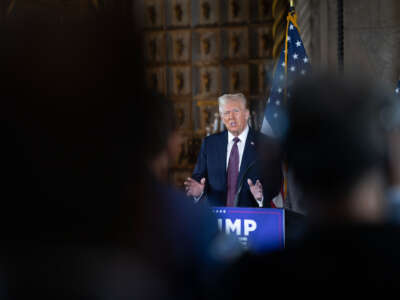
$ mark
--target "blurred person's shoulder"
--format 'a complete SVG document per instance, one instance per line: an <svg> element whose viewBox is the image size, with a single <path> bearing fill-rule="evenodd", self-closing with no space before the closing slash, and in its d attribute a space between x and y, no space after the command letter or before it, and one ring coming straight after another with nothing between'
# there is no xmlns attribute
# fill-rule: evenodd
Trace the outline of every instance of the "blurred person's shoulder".
<svg viewBox="0 0 400 300"><path fill-rule="evenodd" d="M186 195L183 191L172 185L163 183L158 183L156 190L157 190L157 194L161 199L162 205L171 212L172 212L176 219L185 220L189 223L194 223L194 221L201 219L203 224L204 219L210 222L214 222L215 218L208 204L202 201L199 203L194 203L193 198Z"/></svg>
<svg viewBox="0 0 400 300"><path fill-rule="evenodd" d="M328 266L329 262L335 262L333 269L335 272L346 271L346 263L372 265L374 261L389 266L391 265L396 266L400 274L400 226L389 224L380 225L360 224L354 224L350 226L339 226L314 229L309 228L304 236L298 243L288 246L284 249L276 251L258 254L252 253L247 253L241 257L233 267L236 269L238 274L250 273L262 270L269 270L276 274L299 274L298 280L307 280L307 274L311 274L315 271L320 270L314 274L322 274L329 271ZM255 282L253 277L252 282Z"/></svg>
<svg viewBox="0 0 400 300"><path fill-rule="evenodd" d="M47 299L101 299L126 297L136 299L145 295L152 299L166 299L168 288L159 271L136 254L134 249L124 250L115 245L84 242L38 241L21 240L8 243L8 247L3 248L1 252L2 256L0 270L0 277L2 281L0 288L1 299L25 299L30 298Z"/></svg>
<svg viewBox="0 0 400 300"><path fill-rule="evenodd" d="M399 289L397 282L400 272L399 235L399 228L391 226L370 228L351 228L339 230L313 232L311 236L295 246L274 252L261 254L247 253L230 266L221 279L218 295L227 295L226 299L242 299L255 297L260 295L260 290L256 287L269 286L268 291L264 289L261 294L267 295L280 294L283 290L286 294L315 296L325 290L332 290L333 295L343 295L343 293L361 293L365 290L387 293Z"/></svg>

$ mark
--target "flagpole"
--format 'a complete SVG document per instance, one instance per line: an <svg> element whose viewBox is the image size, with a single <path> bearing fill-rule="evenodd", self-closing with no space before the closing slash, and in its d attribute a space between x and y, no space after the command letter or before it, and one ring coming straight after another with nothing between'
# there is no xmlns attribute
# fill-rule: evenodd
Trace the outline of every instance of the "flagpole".
<svg viewBox="0 0 400 300"><path fill-rule="evenodd" d="M344 69L344 42L343 13L343 0L337 0L337 12L338 32L338 53L337 51L338 57L338 64L339 72L342 73Z"/></svg>

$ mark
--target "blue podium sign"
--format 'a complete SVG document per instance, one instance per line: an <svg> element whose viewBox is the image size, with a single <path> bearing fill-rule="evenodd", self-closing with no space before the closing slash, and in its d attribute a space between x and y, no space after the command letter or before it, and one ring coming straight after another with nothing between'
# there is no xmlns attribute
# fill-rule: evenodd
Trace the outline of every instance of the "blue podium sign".
<svg viewBox="0 0 400 300"><path fill-rule="evenodd" d="M212 207L212 210L217 218L219 230L227 234L236 234L240 242L248 251L255 252L266 252L284 248L285 238L284 218L285 219L284 209L262 208L223 207Z"/></svg>

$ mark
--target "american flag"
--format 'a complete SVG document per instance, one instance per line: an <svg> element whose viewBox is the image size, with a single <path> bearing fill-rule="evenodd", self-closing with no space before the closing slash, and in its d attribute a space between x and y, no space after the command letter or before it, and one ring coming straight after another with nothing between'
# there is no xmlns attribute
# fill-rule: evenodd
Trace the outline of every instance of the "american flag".
<svg viewBox="0 0 400 300"><path fill-rule="evenodd" d="M305 75L311 71L311 66L302 41L297 23L297 16L292 8L287 17L286 38L285 43L276 66L272 82L270 93L267 102L262 125L261 132L269 136L276 137L281 137L287 129L288 123L285 107L286 101L290 101L290 85L296 77Z"/></svg>
<svg viewBox="0 0 400 300"><path fill-rule="evenodd" d="M271 137L278 138L282 137L285 133L288 127L288 120L286 110L287 101L290 101L290 87L293 81L299 76L303 76L311 71L311 66L302 41L297 23L297 15L292 7L287 17L286 36L285 43L276 66L273 78L270 92L265 109L261 132ZM287 201L288 189L292 190L290 180L288 180L288 166L283 162L283 183L281 193L272 200L271 207L283 207L287 205ZM295 201L295 199L289 199L289 201Z"/></svg>

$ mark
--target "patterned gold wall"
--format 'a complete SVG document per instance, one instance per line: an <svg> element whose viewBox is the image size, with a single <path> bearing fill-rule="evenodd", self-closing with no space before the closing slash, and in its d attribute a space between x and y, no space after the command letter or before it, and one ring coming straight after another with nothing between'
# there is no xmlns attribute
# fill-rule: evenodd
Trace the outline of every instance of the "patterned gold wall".
<svg viewBox="0 0 400 300"><path fill-rule="evenodd" d="M272 14L274 0L144 0L145 28L145 51L147 62L147 79L149 86L169 96L174 102L180 125L186 139L180 160L173 173L173 181L178 185L192 172L201 140L206 135L219 131L223 128L218 115L217 99L221 94L240 92L244 93L250 102L251 114L251 125L257 129L261 125L264 106L268 88L268 77L273 66L273 48L272 29L278 32L279 26L275 25ZM280 6L275 3L274 9L278 11Z"/></svg>

